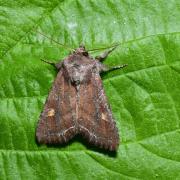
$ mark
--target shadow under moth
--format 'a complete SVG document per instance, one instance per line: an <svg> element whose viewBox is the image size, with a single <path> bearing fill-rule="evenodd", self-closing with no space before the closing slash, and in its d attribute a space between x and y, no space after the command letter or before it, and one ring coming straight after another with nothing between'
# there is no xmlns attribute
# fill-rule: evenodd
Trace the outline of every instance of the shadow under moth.
<svg viewBox="0 0 180 180"><path fill-rule="evenodd" d="M94 58L92 58L86 50L84 46L81 46L76 49L62 61L55 63L44 61L53 65L58 71L58 73L51 90L45 103L45 105L40 117L36 131L36 137L38 142L44 144L65 144L76 135L78 134L85 138L92 145L111 151L116 151L119 144L119 134L109 105L104 91L100 73L122 68L126 66L126 64L110 68L101 63L116 47L114 47L100 55Z"/></svg>

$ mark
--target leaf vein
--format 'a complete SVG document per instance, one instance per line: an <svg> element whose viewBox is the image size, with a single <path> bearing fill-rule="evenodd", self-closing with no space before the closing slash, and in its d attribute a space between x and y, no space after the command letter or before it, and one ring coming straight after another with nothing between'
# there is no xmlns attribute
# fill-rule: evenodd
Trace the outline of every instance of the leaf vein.
<svg viewBox="0 0 180 180"><path fill-rule="evenodd" d="M58 2L53 8L52 6L52 9L47 12L45 10L45 14L44 12L41 17L36 21L38 22L35 22L33 26L27 31L25 32L24 36L22 36L18 39L20 40L15 41L17 42L11 46L2 54L1 58L2 58L7 55L7 53L17 45L21 40L27 36L27 34L28 34L34 30L32 29L35 29L41 22L44 18L45 15L46 17L46 15L51 13L57 8L60 3L62 3L62 1Z"/></svg>
<svg viewBox="0 0 180 180"><path fill-rule="evenodd" d="M116 173L123 176L127 177L131 179L136 179L137 180L137 178L132 176L130 176L121 172L120 172L110 169L104 165L98 160L91 155L91 154L86 152L86 154L90 157L101 166L105 169L114 173Z"/></svg>
<svg viewBox="0 0 180 180"><path fill-rule="evenodd" d="M180 163L180 161L174 160L176 159L172 159L162 156L164 155L160 155L154 152L141 143L139 143L140 146L147 151L152 154L161 158L175 162Z"/></svg>

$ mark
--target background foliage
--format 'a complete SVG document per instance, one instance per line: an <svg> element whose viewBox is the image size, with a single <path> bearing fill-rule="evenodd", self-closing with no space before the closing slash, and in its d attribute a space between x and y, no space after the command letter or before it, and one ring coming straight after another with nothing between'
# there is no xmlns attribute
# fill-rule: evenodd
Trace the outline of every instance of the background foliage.
<svg viewBox="0 0 180 180"><path fill-rule="evenodd" d="M70 0L63 1L53 0L15 0L0 0L0 7L0 179L92 179L148 179L180 179L180 48L180 0L162 0L154 1L136 0L112 0L108 1L102 0L97 1L93 0L76 1ZM55 70L50 66L41 62L40 58L56 60L61 59L68 55L68 51L36 32L37 30L58 41L75 48L83 41L88 49L108 46L116 42L122 43L104 63L112 66L126 63L130 64L125 70L119 70L103 75L103 83L116 120L121 137L121 144L116 154L99 151L90 147L82 141L76 138L66 146L49 147L43 146L38 146L35 140L35 130L42 107L56 74Z"/></svg>

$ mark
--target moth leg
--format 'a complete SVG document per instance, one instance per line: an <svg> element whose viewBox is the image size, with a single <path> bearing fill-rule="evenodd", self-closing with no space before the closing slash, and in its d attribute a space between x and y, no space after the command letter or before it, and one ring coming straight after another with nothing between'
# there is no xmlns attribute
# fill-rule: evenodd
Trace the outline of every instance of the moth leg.
<svg viewBox="0 0 180 180"><path fill-rule="evenodd" d="M42 59L40 60L42 61L53 66L57 69L59 70L61 68L62 64L62 62L56 63L52 62Z"/></svg>
<svg viewBox="0 0 180 180"><path fill-rule="evenodd" d="M121 69L127 66L129 64L122 64L122 65L111 67L107 67L107 68L103 70L103 72L107 72L119 69Z"/></svg>
<svg viewBox="0 0 180 180"><path fill-rule="evenodd" d="M113 48L109 50L104 52L98 56L97 56L94 58L100 61L101 61L105 60L108 55L113 51L114 51L117 46L113 47Z"/></svg>

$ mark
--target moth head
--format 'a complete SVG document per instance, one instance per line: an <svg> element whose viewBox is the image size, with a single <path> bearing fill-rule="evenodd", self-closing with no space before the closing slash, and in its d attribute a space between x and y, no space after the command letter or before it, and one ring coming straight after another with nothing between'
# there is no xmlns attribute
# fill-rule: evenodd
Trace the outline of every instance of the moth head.
<svg viewBox="0 0 180 180"><path fill-rule="evenodd" d="M88 52L86 50L84 45L82 43L79 47L79 49L78 47L75 51L76 54L81 54L85 56L88 56Z"/></svg>

